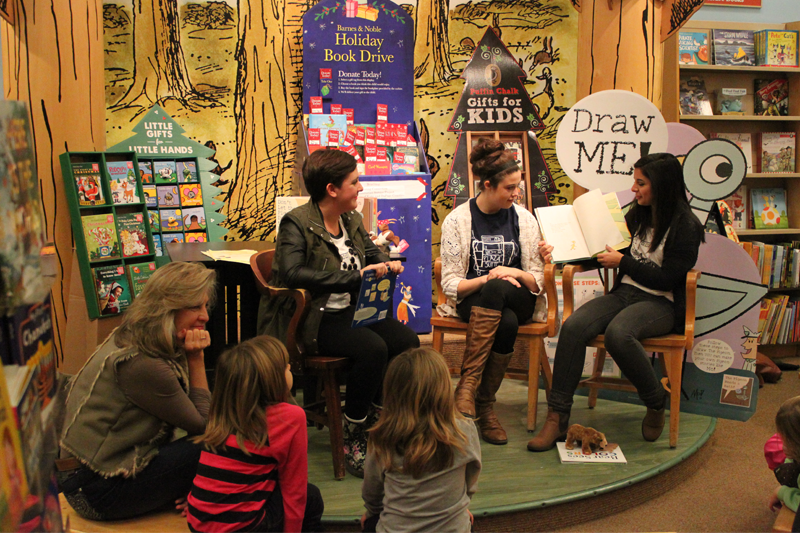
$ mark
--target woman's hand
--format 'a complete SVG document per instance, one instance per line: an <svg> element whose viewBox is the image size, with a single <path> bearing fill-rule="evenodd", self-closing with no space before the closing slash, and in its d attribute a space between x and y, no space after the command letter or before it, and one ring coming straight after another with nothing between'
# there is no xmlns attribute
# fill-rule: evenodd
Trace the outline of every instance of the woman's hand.
<svg viewBox="0 0 800 533"><path fill-rule="evenodd" d="M395 274L399 274L404 271L404 267L401 261L390 261L385 263L385 264L390 271Z"/></svg>
<svg viewBox="0 0 800 533"><path fill-rule="evenodd" d="M210 345L211 341L209 332L205 330L195 329L181 329L177 334L177 339L182 346L188 358L192 358L203 355L203 350Z"/></svg>
<svg viewBox="0 0 800 533"><path fill-rule="evenodd" d="M491 270L487 276L488 280L497 279L504 279L511 278L515 280L523 273L521 270L514 268L503 266L498 266Z"/></svg>
<svg viewBox="0 0 800 533"><path fill-rule="evenodd" d="M539 253L543 260L545 264L550 264L552 261L552 252L554 248L553 246L546 243L546 241L540 241L538 244L538 249Z"/></svg>
<svg viewBox="0 0 800 533"><path fill-rule="evenodd" d="M606 252L598 254L597 259L600 264L605 268L615 268L619 267L623 254L606 245Z"/></svg>
<svg viewBox="0 0 800 533"><path fill-rule="evenodd" d="M368 266L364 268L362 268L360 272L362 277L366 271L374 270L377 278L381 278L388 273L388 268L386 263L377 263Z"/></svg>
<svg viewBox="0 0 800 533"><path fill-rule="evenodd" d="M768 506L771 511L775 512L780 510L782 506L782 503L779 498L778 493L781 487L782 486L778 486L774 491L769 500Z"/></svg>

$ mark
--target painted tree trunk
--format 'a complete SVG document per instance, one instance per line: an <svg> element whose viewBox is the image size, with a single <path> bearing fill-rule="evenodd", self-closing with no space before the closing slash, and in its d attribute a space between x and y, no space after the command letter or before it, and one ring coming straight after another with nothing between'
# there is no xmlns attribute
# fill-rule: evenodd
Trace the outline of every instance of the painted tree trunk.
<svg viewBox="0 0 800 533"><path fill-rule="evenodd" d="M72 0L68 2L45 2L33 0L20 0L16 2L14 26L0 23L3 42L3 74L5 98L29 102L33 141L36 149L36 164L40 183L47 238L55 243L56 265L56 279L51 291L54 323L55 347L59 360L63 362L67 323L67 305L69 301L73 246L70 218L58 156L65 151L102 151L105 147L105 107L103 71L103 14L100 0Z"/></svg>
<svg viewBox="0 0 800 533"><path fill-rule="evenodd" d="M450 79L453 75L453 69L450 58L448 24L448 2L444 0L418 0L416 6L414 59L415 63L415 84L422 85L444 82Z"/></svg>

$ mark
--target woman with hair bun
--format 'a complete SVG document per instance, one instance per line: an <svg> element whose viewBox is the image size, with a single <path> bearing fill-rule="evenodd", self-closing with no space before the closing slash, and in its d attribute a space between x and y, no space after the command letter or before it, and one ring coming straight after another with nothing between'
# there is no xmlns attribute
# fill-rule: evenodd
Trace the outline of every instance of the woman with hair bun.
<svg viewBox="0 0 800 533"><path fill-rule="evenodd" d="M480 194L452 211L445 219L442 230L441 256L442 262L442 288L449 301L438 308L441 316L458 316L469 323L460 379L455 393L456 409L468 418L477 419L482 438L492 444L507 444L507 436L493 410L496 394L512 356L519 325L544 314L545 298L539 298L544 286L544 263L549 260L552 248L543 242L537 221L531 213L514 202L520 193L521 172L512 153L498 140L484 140L473 148L470 158L473 175L479 179Z"/></svg>

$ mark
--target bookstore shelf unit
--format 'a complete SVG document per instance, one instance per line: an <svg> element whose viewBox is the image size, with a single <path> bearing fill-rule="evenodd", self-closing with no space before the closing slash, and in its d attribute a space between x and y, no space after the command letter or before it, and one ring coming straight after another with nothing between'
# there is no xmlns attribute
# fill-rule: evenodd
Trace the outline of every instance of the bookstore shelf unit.
<svg viewBox="0 0 800 533"><path fill-rule="evenodd" d="M709 138L712 133L751 133L753 150L758 150L758 134L768 132L795 132L795 139L800 138L800 68L792 67L693 65L679 65L678 34L665 42L662 114L668 122L681 122L690 125ZM739 237L746 241L760 241L770 244L796 240L800 240L800 172L769 173L753 172L747 174L744 184L749 188L782 188L786 190L786 199L789 228L774 230L737 230ZM748 88L747 95L743 100L745 115L681 115L679 102L680 78L694 76L703 78L715 113L717 109L715 98L718 89L730 87ZM789 87L789 116L766 116L754 115L753 102L754 80L787 78ZM683 26L683 31L700 31L718 29L759 31L767 29L782 30L800 30L800 22L768 24L703 21L692 21ZM760 346L766 354L777 357L797 355L799 343ZM799 289L770 289L771 293L797 294ZM758 160L753 153L753 165Z"/></svg>
<svg viewBox="0 0 800 533"><path fill-rule="evenodd" d="M102 314L98 300L93 269L106 266L122 266L125 271L128 265L155 262L155 251L149 218L141 183L138 162L135 152L68 152L61 154L60 159L72 224L73 235L87 307L89 319L111 316ZM112 215L117 234L116 245L118 250L114 259L91 259L84 232L83 218L88 215ZM107 175L107 163L133 161L136 183L135 195L141 201L131 203L115 204ZM122 244L119 238L119 216L127 214L140 214L147 237L147 249L150 253L125 257L122 252ZM97 163L102 178L98 185L102 192L103 202L96 205L80 205L79 192L74 170L82 164Z"/></svg>

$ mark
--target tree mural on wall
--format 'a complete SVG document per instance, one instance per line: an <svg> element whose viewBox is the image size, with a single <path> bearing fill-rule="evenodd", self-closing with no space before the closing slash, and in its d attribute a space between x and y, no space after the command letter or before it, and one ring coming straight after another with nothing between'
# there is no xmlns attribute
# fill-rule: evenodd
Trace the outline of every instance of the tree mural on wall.
<svg viewBox="0 0 800 533"><path fill-rule="evenodd" d="M133 42L134 64L133 83L113 108L119 108L140 105L145 112L154 103L163 104L165 100L176 99L185 107L195 110L215 104L195 89L190 82L181 44L177 0L161 0L157 2L146 0L133 0Z"/></svg>
<svg viewBox="0 0 800 533"><path fill-rule="evenodd" d="M422 85L433 83L446 82L454 76L454 70L450 58L449 34L448 29L448 14L449 6L447 0L418 0L416 8L415 29L415 46L414 50L415 66L415 84Z"/></svg>

